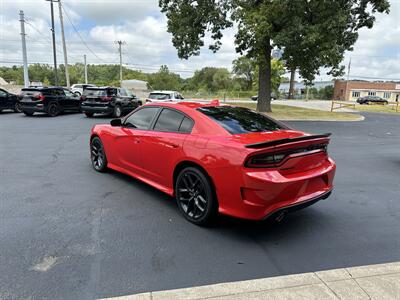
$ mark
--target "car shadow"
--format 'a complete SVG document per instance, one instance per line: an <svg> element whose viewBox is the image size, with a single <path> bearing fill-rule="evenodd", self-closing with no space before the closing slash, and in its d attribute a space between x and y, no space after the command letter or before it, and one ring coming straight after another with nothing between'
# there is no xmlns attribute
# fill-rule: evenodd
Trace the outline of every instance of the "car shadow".
<svg viewBox="0 0 400 300"><path fill-rule="evenodd" d="M241 239L250 239L256 242L273 243L277 240L289 238L293 236L300 236L311 227L320 226L323 219L327 217L323 212L314 206L310 206L302 210L296 211L287 215L284 219L278 222L274 219L270 219L259 221L241 219L220 214L211 225L201 228L207 231L219 231L230 236L234 236ZM116 180L122 181L136 189L149 195L151 199L160 202L156 205L161 205L168 210L168 213L175 214L177 218L182 218L182 221L187 222L180 213L175 200L171 197L155 188L132 177L109 169L108 174Z"/></svg>

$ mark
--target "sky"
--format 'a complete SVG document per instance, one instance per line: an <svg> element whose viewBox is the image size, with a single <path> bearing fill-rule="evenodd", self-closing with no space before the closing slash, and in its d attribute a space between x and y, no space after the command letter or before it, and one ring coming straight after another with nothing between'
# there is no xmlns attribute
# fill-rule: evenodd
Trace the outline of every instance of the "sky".
<svg viewBox="0 0 400 300"><path fill-rule="evenodd" d="M106 63L119 63L118 45L114 42L120 40L126 42L122 47L123 62L127 67L148 72L156 72L161 65L167 64L170 69L184 77L191 77L196 70L206 66L231 68L232 62L239 55L235 52L234 37L234 29L225 30L222 41L223 45L219 52L213 53L208 50L207 37L200 55L186 60L180 60L171 41L171 36L167 31L167 20L158 8L158 0L62 0L65 31L66 35L68 58L68 63L83 62L83 55L87 54L87 62L91 64ZM27 54L29 63L52 63L50 3L44 0L0 0L0 65L9 66L22 63L19 11L23 10L27 21L25 27L27 38ZM343 63L347 67L351 58L350 78L377 80L400 80L400 0L391 0L391 14L378 14L375 26L371 29L361 29L359 38L352 52L346 53ZM63 58L58 3L54 3L58 63L63 63ZM321 69L321 75L316 77L316 81L332 79Z"/></svg>

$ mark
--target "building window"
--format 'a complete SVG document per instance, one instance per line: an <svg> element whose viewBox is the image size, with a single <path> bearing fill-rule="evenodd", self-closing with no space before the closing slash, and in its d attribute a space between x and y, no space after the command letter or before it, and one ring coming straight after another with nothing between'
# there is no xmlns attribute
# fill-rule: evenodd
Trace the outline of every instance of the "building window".
<svg viewBox="0 0 400 300"><path fill-rule="evenodd" d="M376 92L374 91L369 91L368 94L368 96L375 96L376 94Z"/></svg>
<svg viewBox="0 0 400 300"><path fill-rule="evenodd" d="M389 92L384 92L383 97L383 98L388 99L391 97L391 93Z"/></svg>
<svg viewBox="0 0 400 300"><path fill-rule="evenodd" d="M358 91L353 91L352 93L352 97L355 98L361 97L360 96L360 92Z"/></svg>

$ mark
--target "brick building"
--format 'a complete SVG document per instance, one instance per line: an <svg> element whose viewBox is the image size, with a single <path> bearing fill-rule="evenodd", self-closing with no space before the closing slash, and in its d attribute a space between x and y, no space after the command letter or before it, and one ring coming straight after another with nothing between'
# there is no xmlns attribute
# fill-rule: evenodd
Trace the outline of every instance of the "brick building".
<svg viewBox="0 0 400 300"><path fill-rule="evenodd" d="M390 82L379 82L357 81L335 80L334 87L334 96L333 96L335 100L346 100L355 101L359 97L371 95L378 96L389 101L400 101L400 83Z"/></svg>

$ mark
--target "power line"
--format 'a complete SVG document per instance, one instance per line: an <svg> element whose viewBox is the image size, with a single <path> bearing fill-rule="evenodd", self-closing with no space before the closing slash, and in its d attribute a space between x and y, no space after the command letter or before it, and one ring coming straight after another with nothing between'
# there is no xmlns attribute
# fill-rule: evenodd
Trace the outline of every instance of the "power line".
<svg viewBox="0 0 400 300"><path fill-rule="evenodd" d="M79 32L76 28L71 19L67 11L66 10L64 5L62 3L62 8L65 14L66 15L69 22L70 23L74 30L77 34L82 42L85 46L95 57L101 61L103 61L104 60L100 58L87 44L84 40Z"/></svg>

